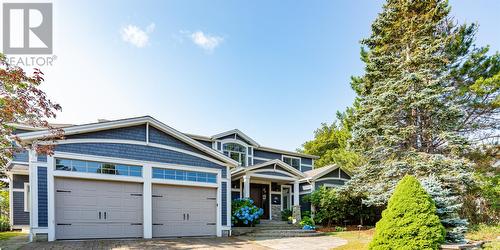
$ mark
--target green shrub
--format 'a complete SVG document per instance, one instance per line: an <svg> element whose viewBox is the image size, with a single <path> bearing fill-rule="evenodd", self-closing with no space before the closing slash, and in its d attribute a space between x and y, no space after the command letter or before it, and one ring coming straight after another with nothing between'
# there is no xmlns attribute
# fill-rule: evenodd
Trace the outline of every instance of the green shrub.
<svg viewBox="0 0 500 250"><path fill-rule="evenodd" d="M10 225L8 217L0 217L0 232L9 231L10 229Z"/></svg>
<svg viewBox="0 0 500 250"><path fill-rule="evenodd" d="M436 208L434 203L430 197L422 187L416 178L407 175L398 183L388 203L388 207L383 211L381 220L376 225L375 235L369 247L371 249L439 249L440 244L444 241L445 234L445 230L436 214Z"/></svg>
<svg viewBox="0 0 500 250"><path fill-rule="evenodd" d="M308 226L314 226L315 224L313 219L309 217L305 216L306 217L302 217L302 219L299 224L303 227L307 225Z"/></svg>
<svg viewBox="0 0 500 250"><path fill-rule="evenodd" d="M288 221L288 218L292 216L292 211L290 209L286 209L281 212L281 217L282 221Z"/></svg>
<svg viewBox="0 0 500 250"><path fill-rule="evenodd" d="M335 229L336 232L341 232L346 231L346 228L344 227L336 226Z"/></svg>

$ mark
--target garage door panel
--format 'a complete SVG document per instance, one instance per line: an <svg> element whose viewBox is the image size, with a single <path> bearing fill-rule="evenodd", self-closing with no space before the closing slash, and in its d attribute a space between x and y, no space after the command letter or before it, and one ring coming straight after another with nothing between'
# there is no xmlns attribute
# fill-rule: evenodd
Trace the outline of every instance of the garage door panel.
<svg viewBox="0 0 500 250"><path fill-rule="evenodd" d="M217 194L217 189L213 188L164 185L153 185L153 237L197 236L216 235L216 226L217 206L215 198Z"/></svg>
<svg viewBox="0 0 500 250"><path fill-rule="evenodd" d="M142 183L137 183L117 182L61 178L57 178L54 186L62 192L56 192L55 202L56 206L56 239L106 238L142 237L143 233L143 229L142 222L143 218L142 203ZM99 219L99 212L102 214Z"/></svg>

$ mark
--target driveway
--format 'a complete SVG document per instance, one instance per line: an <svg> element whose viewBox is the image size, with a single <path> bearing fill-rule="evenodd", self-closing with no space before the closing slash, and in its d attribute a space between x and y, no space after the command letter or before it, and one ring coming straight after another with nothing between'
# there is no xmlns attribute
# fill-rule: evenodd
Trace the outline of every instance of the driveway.
<svg viewBox="0 0 500 250"><path fill-rule="evenodd" d="M62 249L66 250L79 249L173 249L250 249L254 250L277 249L296 249L319 250L329 249L346 244L346 240L340 238L329 236L321 236L319 237L309 237L261 239L255 239L243 237L217 238L180 238L164 239L144 240L140 239L122 240L93 240L71 241L41 242L31 243L11 248L12 249Z"/></svg>

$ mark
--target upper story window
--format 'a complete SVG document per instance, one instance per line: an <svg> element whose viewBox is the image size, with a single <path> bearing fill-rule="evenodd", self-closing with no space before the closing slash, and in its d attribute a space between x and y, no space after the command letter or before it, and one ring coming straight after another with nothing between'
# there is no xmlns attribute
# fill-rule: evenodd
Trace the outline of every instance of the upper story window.
<svg viewBox="0 0 500 250"><path fill-rule="evenodd" d="M65 159L56 159L56 170L71 171L76 172L97 173L101 174L120 175L141 177L142 175L142 166L136 166L119 164L98 162L77 160Z"/></svg>
<svg viewBox="0 0 500 250"><path fill-rule="evenodd" d="M283 162L284 162L298 170L302 169L300 168L301 162L300 158L285 156L283 156Z"/></svg>
<svg viewBox="0 0 500 250"><path fill-rule="evenodd" d="M223 154L227 156L234 160L239 162L241 166L246 166L246 161L247 151L246 147L236 143L225 143L223 146Z"/></svg>

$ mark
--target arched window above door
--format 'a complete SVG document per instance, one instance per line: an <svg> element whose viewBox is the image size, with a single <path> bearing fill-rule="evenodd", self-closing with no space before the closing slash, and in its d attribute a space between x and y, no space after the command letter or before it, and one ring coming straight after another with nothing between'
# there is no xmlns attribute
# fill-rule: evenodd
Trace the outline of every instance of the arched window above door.
<svg viewBox="0 0 500 250"><path fill-rule="evenodd" d="M241 166L246 166L247 160L247 147L239 144L237 143L224 143L223 146L223 154L227 156L234 160L239 162Z"/></svg>

